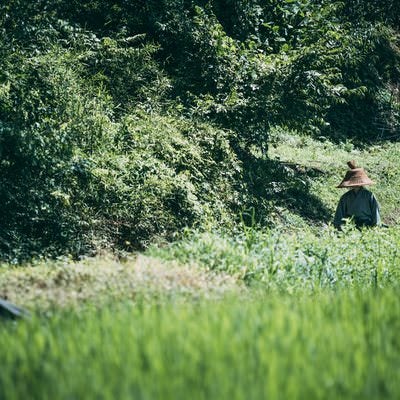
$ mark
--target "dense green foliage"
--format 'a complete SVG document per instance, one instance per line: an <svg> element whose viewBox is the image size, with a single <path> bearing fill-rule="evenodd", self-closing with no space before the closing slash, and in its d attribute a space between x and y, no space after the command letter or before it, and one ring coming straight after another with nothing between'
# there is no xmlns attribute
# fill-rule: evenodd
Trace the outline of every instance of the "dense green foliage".
<svg viewBox="0 0 400 400"><path fill-rule="evenodd" d="M3 257L16 260L35 253L68 251L77 256L103 246L141 248L158 238L170 238L184 227L209 223L228 225L239 220L241 211L254 207L264 223L271 208L270 197L261 189L287 173L281 165L265 159L271 127L281 126L335 139L371 140L398 137L400 124L399 71L398 5L394 0L358 2L331 2L320 0L253 1L225 0L79 1L43 0L37 1L9 0L0 4L0 251ZM298 199L304 194L294 183L288 191ZM259 179L252 180L255 171Z"/></svg>

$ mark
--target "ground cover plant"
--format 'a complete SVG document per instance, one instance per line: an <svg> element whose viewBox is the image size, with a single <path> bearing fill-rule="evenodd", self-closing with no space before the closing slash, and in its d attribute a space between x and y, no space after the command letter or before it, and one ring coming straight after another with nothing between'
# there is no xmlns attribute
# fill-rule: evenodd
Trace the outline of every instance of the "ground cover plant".
<svg viewBox="0 0 400 400"><path fill-rule="evenodd" d="M267 291L285 291L308 290L312 291L326 288L333 289L346 288L350 289L360 285L366 288L389 287L398 283L400 267L398 257L399 253L400 233L399 228L376 230L361 232L351 227L339 234L333 228L319 228L313 231L302 226L299 230L282 231L278 229L265 232L249 229L234 236L214 233L198 233L164 248L151 248L148 253L166 260L176 260L183 264L192 263L200 265L214 271L228 272L250 284L260 285Z"/></svg>
<svg viewBox="0 0 400 400"><path fill-rule="evenodd" d="M188 264L183 265L178 263L140 255L136 257L130 256L125 261L117 260L113 257L104 255L97 258L90 258L77 262L69 260L43 261L21 268L3 267L0 273L0 298L7 299L26 308L35 314L47 316L57 313L60 309L73 310L88 306L99 309L113 302L152 302L156 301L160 303L171 300L183 302L200 298L212 298L217 299L227 293L238 293L245 290L245 286L229 273L209 273L207 269Z"/></svg>

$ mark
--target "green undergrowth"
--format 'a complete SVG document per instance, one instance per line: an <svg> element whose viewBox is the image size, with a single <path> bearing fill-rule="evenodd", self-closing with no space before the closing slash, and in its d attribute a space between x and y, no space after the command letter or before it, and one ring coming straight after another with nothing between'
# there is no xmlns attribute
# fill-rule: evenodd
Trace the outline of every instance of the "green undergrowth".
<svg viewBox="0 0 400 400"><path fill-rule="evenodd" d="M76 262L70 261L43 261L12 268L6 263L0 270L0 298L8 299L39 313L50 309L67 308L79 308L92 304L102 305L112 301L119 302L129 298L133 301L178 298L186 301L210 296L216 298L227 293L258 290L267 293L280 293L288 295L303 293L313 294L322 291L334 292L341 289L359 290L398 288L400 275L399 249L400 245L400 230L396 227L371 229L360 231L349 226L342 232L335 231L332 227L287 229L262 230L247 228L235 234L211 231L188 231L184 238L171 244L149 248L145 254L119 261L111 257L103 257Z"/></svg>
<svg viewBox="0 0 400 400"><path fill-rule="evenodd" d="M78 314L61 313L50 319L33 319L16 324L3 325L0 334L0 397L8 400L25 399L67 399L74 398L97 399L259 399L375 399L380 398L397 399L400 389L399 319L400 301L397 291L392 289L327 292L316 295L279 296L273 295L242 298L226 298L223 302L208 301L197 303L152 305L144 303L134 306L130 303L94 310L88 309Z"/></svg>
<svg viewBox="0 0 400 400"><path fill-rule="evenodd" d="M315 139L303 134L278 128L271 135L271 141L268 154L270 158L280 164L286 170L286 177L285 181L277 179L275 183L277 194L285 187L285 182L295 181L298 187L303 188L303 192L309 195L305 198L310 209L316 209L315 213L325 208L328 212L319 214L319 222L327 223L332 222L335 209L339 198L345 190L336 188L343 178L348 168L346 162L354 159L357 165L364 168L375 184L368 188L376 195L380 204L382 220L389 225L396 225L400 219L400 209L398 205L398 188L400 184L400 169L398 161L400 154L400 144L396 142L381 141L374 144L360 144L350 140L340 143L336 143L326 138ZM284 202L275 201L275 213L284 215L283 222L300 221L295 218L297 204L301 203L301 199L297 199L293 207L287 207ZM303 213L303 217L307 220L307 213ZM319 202L311 201L317 197Z"/></svg>
<svg viewBox="0 0 400 400"><path fill-rule="evenodd" d="M253 229L248 229L235 235L204 232L189 234L187 238L163 248L152 247L148 252L152 256L167 260L175 260L183 264L189 263L198 265L214 271L228 272L249 284L261 287L266 291L280 291L291 293L307 290L311 293L320 289L359 288L397 287L400 275L399 249L400 239L400 230L396 228L381 228L359 231L350 226L339 233L330 227L322 228L303 228L286 230L280 229L262 231Z"/></svg>

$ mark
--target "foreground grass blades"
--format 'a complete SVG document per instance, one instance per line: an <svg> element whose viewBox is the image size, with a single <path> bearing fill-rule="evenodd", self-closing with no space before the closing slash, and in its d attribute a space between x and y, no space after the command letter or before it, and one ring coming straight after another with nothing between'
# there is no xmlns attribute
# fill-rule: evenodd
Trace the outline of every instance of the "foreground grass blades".
<svg viewBox="0 0 400 400"><path fill-rule="evenodd" d="M0 335L0 399L69 399L73 398L98 399L264 399L355 399L398 398L400 381L399 297L395 290L340 291L310 295L255 295L239 299L235 297L219 301L179 304L169 302L162 305L128 304L107 307L100 311L87 309L78 315L62 314L50 319L35 319L17 324L3 325Z"/></svg>
<svg viewBox="0 0 400 400"><path fill-rule="evenodd" d="M10 323L1 321L0 342L0 399L174 399L397 399L400 392L400 340L398 334L400 326L400 300L398 295L400 230L396 228L359 231L349 228L340 234L328 227L286 231L282 229L259 231L248 228L234 236L205 232L188 234L186 239L163 248L151 248L146 255L121 263L108 259L89 260L76 263L48 263L11 269L7 266L0 271L0 295L32 307L34 316L28 320Z"/></svg>

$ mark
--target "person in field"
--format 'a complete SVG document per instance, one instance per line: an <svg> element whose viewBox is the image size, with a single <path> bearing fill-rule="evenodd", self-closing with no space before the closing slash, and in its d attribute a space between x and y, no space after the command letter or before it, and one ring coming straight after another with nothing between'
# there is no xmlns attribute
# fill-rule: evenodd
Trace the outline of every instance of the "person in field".
<svg viewBox="0 0 400 400"><path fill-rule="evenodd" d="M346 223L349 219L353 220L357 228L378 226L381 222L380 213L380 208L378 202L373 193L363 187L374 183L367 175L364 169L357 167L354 161L347 162L349 169L341 183L336 187L341 188L347 188L351 189L341 196L336 211L334 218L334 225L337 229L341 229L342 225Z"/></svg>

